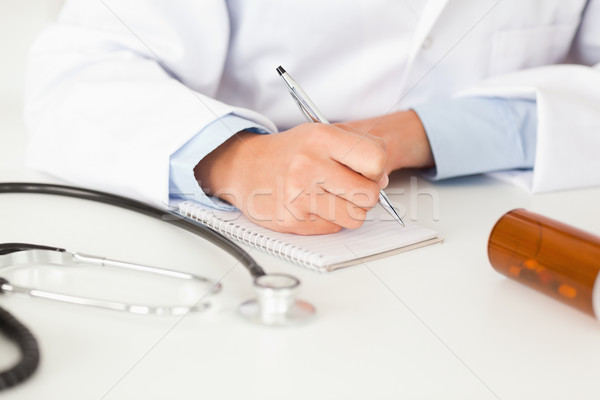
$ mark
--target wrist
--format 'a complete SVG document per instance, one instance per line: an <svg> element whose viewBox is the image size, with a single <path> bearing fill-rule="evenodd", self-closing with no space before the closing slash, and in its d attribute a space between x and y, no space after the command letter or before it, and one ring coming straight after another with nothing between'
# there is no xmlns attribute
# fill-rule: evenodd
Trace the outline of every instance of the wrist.
<svg viewBox="0 0 600 400"><path fill-rule="evenodd" d="M396 120L394 122L395 129L389 129L390 143L388 154L392 161L394 169L407 168L428 168L434 166L434 160L429 141L424 127L417 113L412 110L408 110L395 113Z"/></svg>
<svg viewBox="0 0 600 400"><path fill-rule="evenodd" d="M239 181L244 181L243 173L245 168L240 169L239 166L244 164L245 155L252 150L248 144L254 138L262 135L249 132L243 131L237 133L219 146L201 160L194 169L194 176L200 186L205 193L216 196L233 204L238 206L235 201L235 196L232 192L233 188L239 191L239 185L235 183Z"/></svg>

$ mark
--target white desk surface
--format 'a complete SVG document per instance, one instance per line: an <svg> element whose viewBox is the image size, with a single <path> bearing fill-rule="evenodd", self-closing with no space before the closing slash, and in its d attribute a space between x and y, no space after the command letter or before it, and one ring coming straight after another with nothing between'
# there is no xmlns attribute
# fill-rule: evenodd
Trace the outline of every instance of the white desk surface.
<svg viewBox="0 0 600 400"><path fill-rule="evenodd" d="M5 399L190 399L194 398L321 399L600 399L600 325L595 319L495 273L488 261L486 248L489 232L499 217L511 208L524 207L600 235L600 188L531 196L522 190L485 177L471 177L433 184L418 178L419 195L400 192L411 189L409 174L394 174L389 192L394 204L408 207L408 218L416 217L419 224L438 230L445 239L444 243L327 274L314 273L251 249L251 253L268 272L279 271L294 274L302 280L301 297L317 306L317 318L305 325L287 328L273 328L251 325L235 314L238 304L254 296L247 271L232 258L193 235L156 220L116 208L75 200L33 195L0 195L0 242L22 241L56 245L77 251L192 271L222 280L224 289L211 312L180 317L143 317L7 296L0 299L0 305L19 317L38 336L42 354L41 366L31 380L2 394ZM15 348L0 337L1 367L18 357ZM0 171L0 181L37 177L17 170Z"/></svg>

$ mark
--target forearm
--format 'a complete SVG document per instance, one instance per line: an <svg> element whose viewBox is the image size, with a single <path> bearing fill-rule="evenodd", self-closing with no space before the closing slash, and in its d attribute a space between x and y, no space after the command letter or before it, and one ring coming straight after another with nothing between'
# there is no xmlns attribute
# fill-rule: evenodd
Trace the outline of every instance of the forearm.
<svg viewBox="0 0 600 400"><path fill-rule="evenodd" d="M239 186L249 181L248 173L250 165L245 161L258 156L252 149L256 147L253 143L257 136L255 132L241 131L232 136L206 156L195 166L193 170L194 176L198 184L205 193L222 199L241 208L242 205L237 201L238 195L243 188Z"/></svg>

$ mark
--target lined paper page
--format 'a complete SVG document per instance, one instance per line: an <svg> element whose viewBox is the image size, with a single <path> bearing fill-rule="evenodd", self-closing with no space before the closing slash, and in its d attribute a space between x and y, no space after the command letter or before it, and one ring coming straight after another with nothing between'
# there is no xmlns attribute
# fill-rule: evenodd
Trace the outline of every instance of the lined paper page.
<svg viewBox="0 0 600 400"><path fill-rule="evenodd" d="M179 209L181 214L205 224L229 237L272 254L312 269L324 270L327 266L351 261L426 241L438 237L436 232L413 224L403 227L383 210L377 207L370 211L367 220L360 229L345 229L335 234L305 236L275 232L257 225L249 220L240 212L231 212L205 209L196 203L187 201L180 204Z"/></svg>

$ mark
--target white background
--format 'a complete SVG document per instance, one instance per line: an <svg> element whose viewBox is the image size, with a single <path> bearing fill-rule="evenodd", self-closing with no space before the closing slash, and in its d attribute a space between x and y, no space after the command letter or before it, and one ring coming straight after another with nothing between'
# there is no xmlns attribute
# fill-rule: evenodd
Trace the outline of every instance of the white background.
<svg viewBox="0 0 600 400"><path fill-rule="evenodd" d="M22 116L22 108L27 52L33 40L44 25L55 18L60 4L60 0L0 0L0 162L0 170L15 170L20 168L22 163L22 156L25 145L25 131Z"/></svg>
<svg viewBox="0 0 600 400"><path fill-rule="evenodd" d="M0 242L22 240L43 243L60 243L69 249L151 264L171 266L223 278L224 292L219 299L219 308L210 314L182 319L146 319L13 298L1 299L0 305L19 316L34 331L40 342L43 358L39 369L30 381L1 395L8 399L162 399L166 398L363 399L596 399L600 398L600 325L594 319L501 276L490 267L486 253L487 236L497 218L512 208L523 207L599 234L600 188L533 196L517 188L479 176L432 184L419 180L419 188L435 193L436 204L422 194L416 203L410 203L410 176L394 175L391 184L391 199L417 213L418 223L440 231L446 243L329 274L315 274L255 251L251 252L268 271L284 271L298 276L303 282L302 297L318 306L317 320L302 327L278 330L252 326L235 316L236 305L253 295L246 271L210 245L165 224L124 211L62 199L44 201L25 195L2 197ZM21 169L25 137L21 113L27 47L45 23L55 17L58 2L46 0L0 0L0 180L12 180L28 174ZM18 357L15 348L0 336L0 370Z"/></svg>

